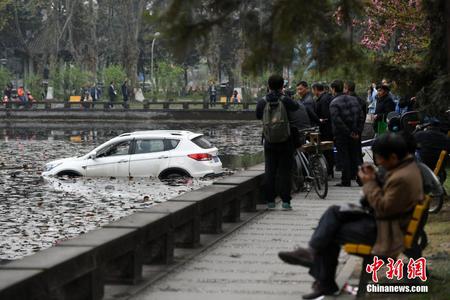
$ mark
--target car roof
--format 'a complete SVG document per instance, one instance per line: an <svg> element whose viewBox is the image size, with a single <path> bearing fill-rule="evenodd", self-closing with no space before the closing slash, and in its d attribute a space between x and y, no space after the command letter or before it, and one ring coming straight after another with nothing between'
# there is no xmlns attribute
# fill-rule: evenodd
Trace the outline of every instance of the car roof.
<svg viewBox="0 0 450 300"><path fill-rule="evenodd" d="M161 137L170 138L177 137L194 138L194 137L202 135L202 134L190 132L191 131L177 130L150 130L146 131L137 131L128 133L124 133L118 136L121 137L131 136L136 137L136 136L143 137Z"/></svg>

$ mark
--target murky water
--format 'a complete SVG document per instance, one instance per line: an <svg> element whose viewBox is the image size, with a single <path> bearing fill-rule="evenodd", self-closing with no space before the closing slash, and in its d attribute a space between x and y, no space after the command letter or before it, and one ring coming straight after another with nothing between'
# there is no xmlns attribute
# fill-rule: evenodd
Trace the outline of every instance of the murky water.
<svg viewBox="0 0 450 300"><path fill-rule="evenodd" d="M39 175L46 162L54 159L85 154L102 143L122 133L138 130L167 129L188 130L205 134L212 143L218 148L225 167L231 168L248 166L261 161L260 123L256 122L241 123L221 121L213 124L201 122L130 124L75 125L71 124L24 124L0 128L0 260L8 260L17 259L53 245L62 240L73 237L128 215L141 208L146 208L180 194L212 183L214 179L199 179L185 181L175 185L162 184L158 179L144 178L127 179L116 178L44 179Z"/></svg>

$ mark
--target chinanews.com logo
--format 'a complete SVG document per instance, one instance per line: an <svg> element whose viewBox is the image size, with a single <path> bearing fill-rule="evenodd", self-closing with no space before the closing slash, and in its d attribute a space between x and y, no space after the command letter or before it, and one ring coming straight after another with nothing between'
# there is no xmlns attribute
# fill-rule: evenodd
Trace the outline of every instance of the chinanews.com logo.
<svg viewBox="0 0 450 300"><path fill-rule="evenodd" d="M387 270L385 274L387 279L393 281L381 284L378 284L378 272L385 263L384 261L376 256L374 256L373 263L366 265L366 272L372 275L372 283L367 284L366 289L367 293L428 293L428 286L423 284L427 281L426 264L426 259L422 257L415 260L410 258L406 266L406 270L407 274L404 274L405 270L405 263L400 259L395 260L388 257L386 266ZM419 284L413 285L402 282L399 281L403 279L415 280L420 279Z"/></svg>

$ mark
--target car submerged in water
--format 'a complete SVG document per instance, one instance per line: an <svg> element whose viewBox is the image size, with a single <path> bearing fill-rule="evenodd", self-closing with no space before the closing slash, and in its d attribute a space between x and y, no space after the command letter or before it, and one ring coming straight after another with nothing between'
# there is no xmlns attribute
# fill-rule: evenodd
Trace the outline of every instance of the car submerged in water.
<svg viewBox="0 0 450 300"><path fill-rule="evenodd" d="M222 164L218 156L218 149L211 144L202 134L195 133L188 131L154 130L150 131L139 131L121 134L96 148L84 156L67 158L49 162L44 166L43 176L67 176L74 177L78 176L101 177L157 177L161 179L167 179L179 177L203 177L213 175L218 175L222 173Z"/></svg>

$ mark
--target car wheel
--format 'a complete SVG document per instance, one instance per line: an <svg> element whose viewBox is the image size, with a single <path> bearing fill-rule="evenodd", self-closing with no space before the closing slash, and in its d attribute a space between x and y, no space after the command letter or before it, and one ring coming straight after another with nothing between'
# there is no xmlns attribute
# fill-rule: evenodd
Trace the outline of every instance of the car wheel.
<svg viewBox="0 0 450 300"><path fill-rule="evenodd" d="M170 171L164 172L162 173L164 174L160 175L160 179L176 179L190 177L190 176L187 172L180 170L172 170Z"/></svg>
<svg viewBox="0 0 450 300"><path fill-rule="evenodd" d="M82 176L78 173L73 171L62 171L57 174L58 177L66 176L71 177L78 177Z"/></svg>

